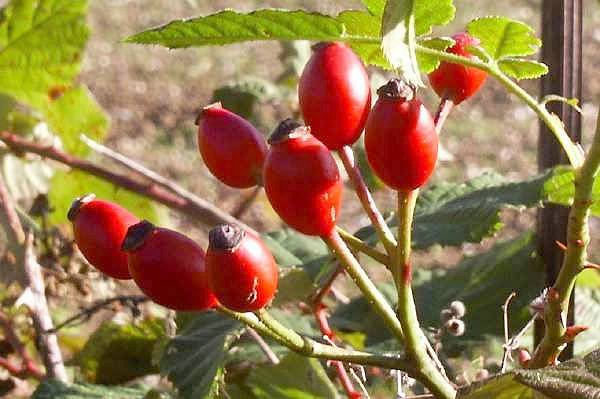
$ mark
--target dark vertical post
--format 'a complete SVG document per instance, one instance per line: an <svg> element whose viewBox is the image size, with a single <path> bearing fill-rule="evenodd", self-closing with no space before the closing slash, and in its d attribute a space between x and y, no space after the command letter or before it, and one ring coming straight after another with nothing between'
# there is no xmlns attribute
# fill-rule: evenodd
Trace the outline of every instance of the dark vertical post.
<svg viewBox="0 0 600 399"><path fill-rule="evenodd" d="M550 73L541 79L541 96L549 94L558 94L568 98L581 98L582 76L582 0L543 0L542 9L542 61L549 66ZM538 249L546 268L546 283L549 287L554 283L563 259L563 251L557 246L556 241L565 243L568 214L568 208L548 205L539 211L537 225ZM538 150L538 166L541 171L560 164L569 163L560 146L545 125L541 123ZM574 141L581 142L581 117L573 108L563 103L554 102L549 105L549 109L563 120L566 130ZM536 346L543 334L543 323L537 323L535 333ZM573 354L573 347L570 345L563 353L561 358L570 358ZM569 312L569 324L573 324L573 295Z"/></svg>

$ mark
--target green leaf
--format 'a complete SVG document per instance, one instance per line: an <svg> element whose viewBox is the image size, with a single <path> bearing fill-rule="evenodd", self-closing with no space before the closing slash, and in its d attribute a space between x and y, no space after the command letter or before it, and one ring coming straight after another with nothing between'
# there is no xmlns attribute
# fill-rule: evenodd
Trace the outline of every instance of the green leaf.
<svg viewBox="0 0 600 399"><path fill-rule="evenodd" d="M50 221L54 223L62 223L67 221L66 216L71 202L76 198L91 192L95 193L99 198L115 202L134 213L137 217L158 223L166 217L165 209L150 200L131 192L118 187L104 180L80 171L73 170L68 172L61 171L54 174L51 184L51 188L49 194L49 200L51 205L54 210L50 215Z"/></svg>
<svg viewBox="0 0 600 399"><path fill-rule="evenodd" d="M80 140L80 135L83 134L97 141L102 139L106 134L109 125L108 120L105 114L86 87L79 86L66 91L59 97L50 101L46 111L46 116L51 129L55 133L59 136L66 151L70 153L79 154L85 154L89 152L89 148Z"/></svg>
<svg viewBox="0 0 600 399"><path fill-rule="evenodd" d="M520 208L537 206L544 198L543 191L544 183L550 174L547 173L526 181L514 183L495 173L487 173L461 184L453 183L442 183L432 186L425 190L419 198L415 212L415 220L413 238L413 248L423 249L435 244L446 246L457 246L467 242L476 243L498 232L503 226L500 217L501 210L507 208ZM357 235L371 243L375 243L377 238L373 228L369 226L360 230ZM391 223L394 227L397 221L392 217Z"/></svg>
<svg viewBox="0 0 600 399"><path fill-rule="evenodd" d="M380 17L375 17L367 12L350 10L342 12L338 15L337 20L343 23L348 35L359 37L370 38L370 40L364 40L350 41L349 44L354 51L358 54L365 64L377 66L387 70L393 69L390 64L386 59L381 48L381 22Z"/></svg>
<svg viewBox="0 0 600 399"><path fill-rule="evenodd" d="M286 228L264 234L262 237L266 244L272 252L277 262L281 266L297 266L309 263L328 254L328 248L321 239L301 234L291 229Z"/></svg>
<svg viewBox="0 0 600 399"><path fill-rule="evenodd" d="M415 17L415 25L416 35L419 36L431 33L433 26L440 25L446 25L454 19L456 9L453 4L453 0L415 0L415 5L414 9Z"/></svg>
<svg viewBox="0 0 600 399"><path fill-rule="evenodd" d="M541 45L541 41L535 35L534 29L524 23L504 17L490 16L475 19L466 26L469 33L481 41L480 46L494 59L498 60L506 57L525 56L533 54L538 50Z"/></svg>
<svg viewBox="0 0 600 399"><path fill-rule="evenodd" d="M202 398L209 393L225 357L225 352L229 347L234 336L240 328L240 324L234 320L215 312L198 313L184 328L179 334L168 343L160 363L161 374L167 375L169 379L179 390L179 397L186 399Z"/></svg>
<svg viewBox="0 0 600 399"><path fill-rule="evenodd" d="M416 42L414 6L416 0L387 0L382 21L381 37L382 36L381 44L385 57L389 62L393 68L398 70L400 74L406 82L414 86L423 86L416 57Z"/></svg>
<svg viewBox="0 0 600 399"><path fill-rule="evenodd" d="M575 190L574 185L574 174L572 168L565 166L559 166L554 169L552 175L545 183L543 189L546 201L557 204L569 206L572 204ZM594 182L592 193L592 195L594 202L590 208L591 212L594 216L600 216L600 179L598 176Z"/></svg>
<svg viewBox="0 0 600 399"><path fill-rule="evenodd" d="M88 29L85 23L85 16L87 9L87 0L23 0L10 2L2 11L0 23L0 91L9 94L20 101L36 108L43 109L54 92L60 92L70 85L79 72L82 55L88 36Z"/></svg>
<svg viewBox="0 0 600 399"><path fill-rule="evenodd" d="M171 48L180 48L193 46L220 45L246 41L271 40L306 40L325 41L338 40L343 38L352 39L345 34L344 26L334 18L329 16L300 10L296 11L266 9L245 13L240 13L230 10L226 10L207 16L184 20L176 20L165 25L136 34L125 39L126 42L142 44L158 44Z"/></svg>
<svg viewBox="0 0 600 399"><path fill-rule="evenodd" d="M488 399L492 398L497 399L544 399L544 397L534 397L533 391L524 385L516 381L514 375L510 374L505 374L492 377L484 381L475 383L459 390L457 399Z"/></svg>
<svg viewBox="0 0 600 399"><path fill-rule="evenodd" d="M259 367L252 371L247 380L247 384L258 399L269 399L273 398L284 399L336 399L340 397L337 391L320 362L316 359L304 357L294 353L289 353L278 365Z"/></svg>
<svg viewBox="0 0 600 399"><path fill-rule="evenodd" d="M111 322L104 324L91 335L81 352L76 356L76 362L80 367L82 373L88 382L110 385L120 384L145 375L158 373L158 369L152 362L153 349L158 340L164 337L164 324L162 320L156 319L149 319L135 325L130 324L122 325Z"/></svg>
<svg viewBox="0 0 600 399"><path fill-rule="evenodd" d="M379 16L380 18L383 14L386 2L386 0L362 0L362 2L370 13L374 16Z"/></svg>
<svg viewBox="0 0 600 399"><path fill-rule="evenodd" d="M508 75L516 79L535 79L547 74L548 72L548 67L544 64L537 61L506 57L500 60L498 64L501 70Z"/></svg>
<svg viewBox="0 0 600 399"><path fill-rule="evenodd" d="M427 39L419 40L420 45L440 51L444 51L455 43L451 38L443 37L439 37L437 38L431 38ZM439 65L440 61L437 57L420 53L417 53L417 57L419 65L421 72L425 73L429 73L436 69Z"/></svg>
<svg viewBox="0 0 600 399"><path fill-rule="evenodd" d="M57 380L44 380L38 387L31 397L33 399L139 399L144 397L149 388L133 387L109 387L100 385L86 384L66 384Z"/></svg>
<svg viewBox="0 0 600 399"><path fill-rule="evenodd" d="M575 359L562 363L558 365L536 370L519 370L515 372L516 380L530 387L552 399L570 399L593 398L600 397L600 350L591 353L582 359Z"/></svg>

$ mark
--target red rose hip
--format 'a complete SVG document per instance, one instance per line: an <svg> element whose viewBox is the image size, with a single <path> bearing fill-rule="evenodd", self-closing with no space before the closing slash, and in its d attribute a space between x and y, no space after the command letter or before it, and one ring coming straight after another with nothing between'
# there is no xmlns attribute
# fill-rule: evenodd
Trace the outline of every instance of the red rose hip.
<svg viewBox="0 0 600 399"><path fill-rule="evenodd" d="M229 309L241 312L257 311L269 303L274 296L277 289L278 277L278 268L272 255L261 239L240 229L236 226L224 224L213 228L209 234L209 245L206 256L206 264L209 284L221 304Z"/></svg>
<svg viewBox="0 0 600 399"><path fill-rule="evenodd" d="M379 98L374 107L367 122L365 132L365 148L368 161L376 175L388 186L398 191L411 191L425 184L433 171L437 160L438 140L434 122L430 114L420 101L414 97L414 90L398 80L393 79L378 90Z"/></svg>
<svg viewBox="0 0 600 399"><path fill-rule="evenodd" d="M225 184L235 188L248 188L260 184L261 174L265 156L268 149L265 139L257 129L249 122L240 116L222 107L220 103L215 103L204 108L196 120L198 127L198 143L200 153L206 165L213 175Z"/></svg>
<svg viewBox="0 0 600 399"><path fill-rule="evenodd" d="M271 204L280 217L293 228L307 235L328 236L334 228L341 204L342 184L336 162L325 145L310 134L310 129L289 119L282 122L269 139L271 146L266 158L263 176L265 191Z"/></svg>
<svg viewBox="0 0 600 399"><path fill-rule="evenodd" d="M205 263L205 253L194 241L180 233L169 229L156 227L147 221L143 221L129 228L122 247L128 254L129 269L134 280L140 289L155 302L170 309L181 311L202 311L213 307L218 303L208 285Z"/></svg>
<svg viewBox="0 0 600 399"><path fill-rule="evenodd" d="M368 75L361 61L353 51L346 45L342 43L319 43L314 48L314 52L304 69L300 78L298 90L300 108L305 122L311 129L311 133L331 150L337 150L346 145L352 145L359 137L364 127L371 105L371 91Z"/></svg>
<svg viewBox="0 0 600 399"><path fill-rule="evenodd" d="M487 73L479 69L459 64L442 61L436 70L429 74L430 83L435 92L441 97L446 97L451 100L454 104L458 104L472 96L479 90L484 83L487 77ZM451 37L455 40L455 44L446 51L450 53L470 58L474 58L467 49L467 46L474 46L479 44L479 41L466 33L459 33Z"/></svg>
<svg viewBox="0 0 600 399"><path fill-rule="evenodd" d="M72 222L75 242L87 261L96 268L108 276L118 279L130 279L131 276L128 269L126 253L121 250L121 244L129 227L139 221L137 217L119 205L107 201L95 199L94 193L75 199L68 213L68 219Z"/></svg>

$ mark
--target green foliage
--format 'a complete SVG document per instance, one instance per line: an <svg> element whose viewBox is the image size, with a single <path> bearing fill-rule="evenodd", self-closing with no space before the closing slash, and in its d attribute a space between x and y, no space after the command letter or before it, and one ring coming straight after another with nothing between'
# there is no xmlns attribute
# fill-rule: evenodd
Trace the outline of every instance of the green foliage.
<svg viewBox="0 0 600 399"><path fill-rule="evenodd" d="M337 391L320 362L316 359L304 357L290 352L278 365L258 367L252 371L247 380L247 384L257 399L268 399L272 398L289 399L335 399L339 398Z"/></svg>
<svg viewBox="0 0 600 399"><path fill-rule="evenodd" d="M77 355L76 362L80 367L82 373L88 382L110 385L123 383L142 376L159 372L157 367L151 363L154 345L164 336L164 322L159 319L147 319L141 323L133 325L132 324L122 325L111 322L106 323L101 326L91 335L81 352Z"/></svg>
<svg viewBox="0 0 600 399"><path fill-rule="evenodd" d="M454 41L450 38L441 37L437 38L425 39L419 41L420 45L440 51L444 51L445 50L454 44ZM421 71L425 73L429 73L436 69L439 65L440 61L437 57L420 53L417 53L417 58Z"/></svg>
<svg viewBox="0 0 600 399"><path fill-rule="evenodd" d="M481 41L480 45L488 56L492 58L503 72L516 79L531 79L541 77L547 73L549 69L546 65L533 60L526 60L517 57L529 56L536 53L541 45L540 39L536 37L533 28L524 23L507 18L493 16L495 17L484 17L473 20L467 26L468 32Z"/></svg>
<svg viewBox="0 0 600 399"><path fill-rule="evenodd" d="M575 316L576 324L586 326L590 329L583 332L578 335L574 348L576 356L584 355L597 348L600 341L600 293L598 289L599 285L596 279L596 286L582 286L580 282L580 276L577 281L577 288L575 298ZM599 273L595 271L589 271L595 274L597 278Z"/></svg>
<svg viewBox="0 0 600 399"><path fill-rule="evenodd" d="M415 0L414 12L415 16L415 28L417 36L426 35L431 33L433 26L439 26L446 25L454 19L456 10L453 4L453 0Z"/></svg>
<svg viewBox="0 0 600 399"><path fill-rule="evenodd" d="M202 398L209 393L215 384L216 378L225 358L225 354L236 334L240 329L240 323L216 312L206 312L195 315L192 320L188 321L182 331L167 344L162 358L159 365L162 374L166 375L177 388L181 398Z"/></svg>
<svg viewBox="0 0 600 399"><path fill-rule="evenodd" d="M108 125L107 118L86 89L80 86L74 86L74 81L79 72L82 54L89 35L85 20L87 9L87 0L23 0L10 2L2 11L0 22L0 67L3 72L0 76L0 91L37 110L47 119L51 130L60 136L66 149L78 153L84 153L88 150L78 143L78 137L82 132L99 139L104 136Z"/></svg>
<svg viewBox="0 0 600 399"><path fill-rule="evenodd" d="M139 387L109 387L100 385L86 384L73 384L69 385L56 380L46 380L40 384L32 396L32 399L139 399L144 397L149 389Z"/></svg>
<svg viewBox="0 0 600 399"><path fill-rule="evenodd" d="M539 295L542 289L543 273L541 266L533 259L534 243L532 234L517 239L498 244L488 252L467 258L455 267L447 271L416 271L414 285L415 299L423 327L439 327L440 311L454 300L462 300L465 304L468 311L464 319L467 327L465 335L458 340L451 340L452 347L475 344L486 336L501 336L503 332L500 308L510 293L514 291L519 294L511 306L511 330L515 331L523 326L530 317L527 307L530 301ZM362 296L347 305L340 306L333 315L332 322L338 328L345 330L362 331L367 334L367 345L372 345L391 338L378 316L373 315L367 302ZM390 284L382 287L382 291L391 302L396 302L394 286Z"/></svg>
<svg viewBox="0 0 600 399"><path fill-rule="evenodd" d="M537 398L560 399L569 399L592 398L600 395L600 351L596 351L581 359L574 359L557 365L536 370L519 370L476 383L459 391L458 399L485 399L489 398L506 399L530 399Z"/></svg>
<svg viewBox="0 0 600 399"><path fill-rule="evenodd" d="M418 200L415 212L415 223L413 235L413 248L423 249L435 244L446 246L457 246L467 242L477 242L498 232L503 226L500 217L500 210L507 208L522 208L536 206L544 199L544 183L550 174L544 174L529 180L517 183L509 182L503 177L496 173L487 173L461 184L453 183L441 183L424 190ZM376 243L376 236L374 230L369 226L357 232L358 236L372 243ZM396 218L390 218L391 224L395 226Z"/></svg>
<svg viewBox="0 0 600 399"><path fill-rule="evenodd" d="M261 101L266 101L272 99L277 99L283 97L282 89L269 81L260 78L250 77L237 82L222 86L215 90L213 94L213 102L221 102L223 107L247 119L251 118L255 111L255 106Z"/></svg>
<svg viewBox="0 0 600 399"><path fill-rule="evenodd" d="M66 221L66 216L71 203L73 199L91 192L95 193L98 198L115 202L128 209L138 217L157 223L164 219L165 214L163 209L147 199L131 192L116 186L104 180L80 171L73 170L68 172L59 171L53 177L49 194L49 201L54 210L50 215L50 220L54 223L61 223Z"/></svg>
<svg viewBox="0 0 600 399"><path fill-rule="evenodd" d="M544 185L544 190L548 201L553 203L570 206L573 200L575 190L574 183L574 174L572 168L563 166L555 168L555 170L550 179L547 180ZM596 216L600 216L600 179L595 178L592 195L595 200L590 209L592 214Z"/></svg>
<svg viewBox="0 0 600 399"><path fill-rule="evenodd" d="M79 154L84 154L88 152L88 148L80 139L80 135L84 134L90 138L95 140L99 140L103 138L108 129L108 121L105 114L86 87L82 86L78 86L64 92L61 96L50 101L47 109L46 116L48 122L53 130L58 133L61 138L64 148L69 152Z"/></svg>

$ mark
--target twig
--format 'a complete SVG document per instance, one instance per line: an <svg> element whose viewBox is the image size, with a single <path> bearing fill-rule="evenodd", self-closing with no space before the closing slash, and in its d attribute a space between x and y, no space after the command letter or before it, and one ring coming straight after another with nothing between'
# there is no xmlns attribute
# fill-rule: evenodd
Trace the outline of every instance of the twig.
<svg viewBox="0 0 600 399"><path fill-rule="evenodd" d="M503 317L504 329L504 339L505 341L503 357L501 365L501 373L504 373L509 356L510 358L509 337L509 320L508 309L511 301L516 297L516 293L512 292L507 298L502 306Z"/></svg>
<svg viewBox="0 0 600 399"><path fill-rule="evenodd" d="M446 120L454 106L453 101L449 99L445 94L441 99L441 100L434 118L436 131L438 135L440 134L443 126Z"/></svg>
<svg viewBox="0 0 600 399"><path fill-rule="evenodd" d="M53 334L66 327L79 321L83 322L90 319L94 314L103 309L116 302L126 305L136 306L150 300L146 296L136 295L122 295L98 301L91 306L72 316L65 320L49 331L45 331L46 334Z"/></svg>
<svg viewBox="0 0 600 399"><path fill-rule="evenodd" d="M40 266L33 251L33 233L26 234L21 224L5 185L4 179L0 175L0 185L1 219L9 228L7 232L10 241L14 244L13 248L18 254L17 258L22 265L27 286L23 295L28 292L30 296L29 306L37 335L40 351L46 369L47 377L67 382L67 376L58 342L55 334L43 334L42 332L52 329L53 325L45 295L45 288Z"/></svg>
<svg viewBox="0 0 600 399"><path fill-rule="evenodd" d="M21 365L20 367L11 363L8 359L0 358L0 365L9 371L14 376L22 378L32 377L36 379L41 380L45 377L44 373L32 359L29 354L25 345L18 336L14 328L12 321L0 310L0 326L4 333L4 337L9 343L13 349L21 358Z"/></svg>
<svg viewBox="0 0 600 399"><path fill-rule="evenodd" d="M172 209L179 211L206 225L213 225L223 223L236 224L247 231L256 232L252 228L206 201L194 195L188 196L183 196L166 189L154 182L140 182L125 175L119 174L87 161L63 152L54 147L29 141L8 132L0 132L0 139L14 152L19 153L26 152L36 154L63 164L75 169L81 170L108 181L116 185L161 203Z"/></svg>
<svg viewBox="0 0 600 399"><path fill-rule="evenodd" d="M276 365L280 363L280 360L267 343L253 328L249 327L246 330L247 332L258 345L270 362L271 364Z"/></svg>
<svg viewBox="0 0 600 399"><path fill-rule="evenodd" d="M234 218L240 219L251 207L254 203L258 197L262 190L262 186L257 186L252 190L250 194L244 197L237 206L231 213Z"/></svg>
<svg viewBox="0 0 600 399"><path fill-rule="evenodd" d="M56 334L45 334L44 332L53 329L53 324L45 295L45 288L41 268L35 257L33 250L33 246L34 238L32 233L26 234L24 268L29 281L29 289L31 293L31 302L30 306L34 327L37 333L37 337L43 362L46 368L48 377L54 379L64 382L68 380Z"/></svg>

